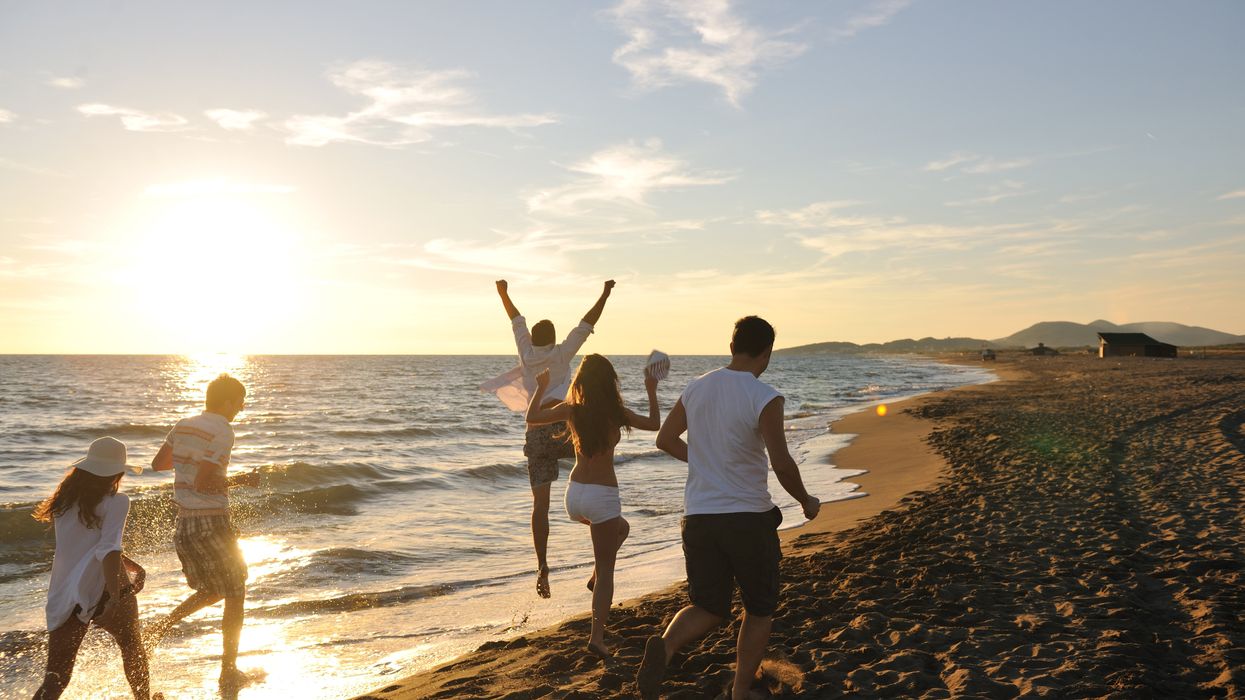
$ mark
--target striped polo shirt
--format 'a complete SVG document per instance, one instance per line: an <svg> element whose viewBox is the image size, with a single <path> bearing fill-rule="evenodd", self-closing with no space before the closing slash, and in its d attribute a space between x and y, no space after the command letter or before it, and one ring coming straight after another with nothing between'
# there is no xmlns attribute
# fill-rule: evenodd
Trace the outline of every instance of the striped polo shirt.
<svg viewBox="0 0 1245 700"><path fill-rule="evenodd" d="M198 415L180 420L166 437L165 444L170 446L175 473L174 486L175 501L181 508L184 515L186 511L228 509L228 493L203 493L195 490L194 486L201 465L219 465L223 472L227 470L234 441L234 432L228 421L219 414L204 412Z"/></svg>

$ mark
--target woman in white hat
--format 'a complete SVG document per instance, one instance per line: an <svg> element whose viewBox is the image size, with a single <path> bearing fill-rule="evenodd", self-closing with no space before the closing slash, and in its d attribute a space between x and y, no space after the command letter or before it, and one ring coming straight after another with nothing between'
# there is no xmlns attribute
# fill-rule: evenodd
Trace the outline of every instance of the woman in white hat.
<svg viewBox="0 0 1245 700"><path fill-rule="evenodd" d="M49 632L47 670L44 681L34 696L35 700L59 698L68 684L80 646L90 624L96 624L112 636L121 649L124 671L136 699L149 699L149 677L147 659L142 646L136 595L143 585L143 570L122 556L122 536L129 508L129 498L117 490L127 468L139 473L142 467L128 467L125 444L109 436L93 441L86 457L74 463L51 497L40 504L32 514L38 521L54 523L56 545L46 608L46 619Z"/></svg>

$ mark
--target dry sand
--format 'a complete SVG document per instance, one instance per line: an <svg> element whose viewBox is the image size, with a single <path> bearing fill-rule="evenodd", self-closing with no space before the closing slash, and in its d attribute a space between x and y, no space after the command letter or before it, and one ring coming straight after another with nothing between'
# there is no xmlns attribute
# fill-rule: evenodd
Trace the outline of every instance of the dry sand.
<svg viewBox="0 0 1245 700"><path fill-rule="evenodd" d="M859 481L870 497L826 505L817 522L785 535L783 601L758 689L775 697L978 697L1245 698L1245 503L1245 359L1157 361L1059 357L1000 361L1003 382L945 392L894 406L886 418L857 413L834 427L861 436L834 457L837 465L870 469ZM657 631L685 603L681 586L617 606L610 624L616 657L606 664L581 652L589 628L586 617L513 640L492 642L446 666L401 680L363 698L635 698L633 678L645 637ZM664 688L665 698L713 698L730 679L736 626L732 624L675 658Z"/></svg>

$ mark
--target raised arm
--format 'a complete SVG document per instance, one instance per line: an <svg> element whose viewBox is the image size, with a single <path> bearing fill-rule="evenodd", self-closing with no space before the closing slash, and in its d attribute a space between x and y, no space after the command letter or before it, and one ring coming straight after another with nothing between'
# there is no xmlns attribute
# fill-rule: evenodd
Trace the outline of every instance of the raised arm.
<svg viewBox="0 0 1245 700"><path fill-rule="evenodd" d="M624 409L629 425L634 428L654 431L660 429L660 411L656 392L658 380L650 376L646 368L645 375L645 386L648 396L649 412L647 417L635 413L628 408Z"/></svg>
<svg viewBox="0 0 1245 700"><path fill-rule="evenodd" d="M601 315L608 299L615 284L615 280L608 280L604 284L602 293L596 302L585 315L582 320L590 325L595 326Z"/></svg>
<svg viewBox="0 0 1245 700"><path fill-rule="evenodd" d="M508 284L506 280L497 280L495 284L499 295L503 304L504 308L510 319L513 319L521 314L510 298L508 292Z"/></svg>
<svg viewBox="0 0 1245 700"><path fill-rule="evenodd" d="M684 462L688 462L688 446L681 436L687 431L687 418L685 409L680 399L674 406L661 426L656 441L657 448Z"/></svg>
<svg viewBox="0 0 1245 700"><path fill-rule="evenodd" d="M784 399L780 396L770 401L761 412L759 425L772 467L782 487L796 500L801 504L805 517L810 520L814 519L819 511L820 501L808 493L803 484L798 465L790 454L786 441L783 422Z"/></svg>
<svg viewBox="0 0 1245 700"><path fill-rule="evenodd" d="M525 421L529 424L546 424L559 422L567 420L570 415L570 407L561 402L547 408L542 408L544 393L548 386L550 379L550 371L546 368L536 376L537 386L530 399Z"/></svg>

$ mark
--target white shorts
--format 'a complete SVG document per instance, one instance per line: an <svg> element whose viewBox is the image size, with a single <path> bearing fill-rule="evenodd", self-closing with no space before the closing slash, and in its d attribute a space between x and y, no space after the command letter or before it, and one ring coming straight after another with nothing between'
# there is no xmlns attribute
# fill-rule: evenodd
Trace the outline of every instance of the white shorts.
<svg viewBox="0 0 1245 700"><path fill-rule="evenodd" d="M575 522L587 521L592 524L598 524L621 516L621 503L618 488L599 484L587 484L569 480L565 495L565 506L568 517Z"/></svg>

